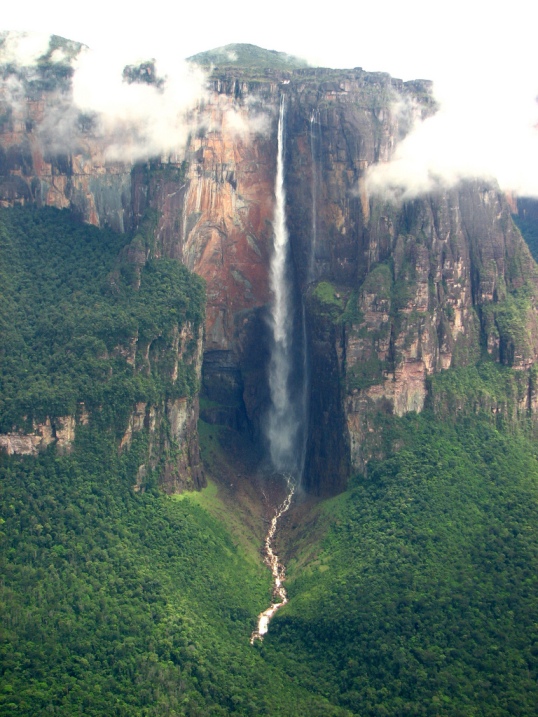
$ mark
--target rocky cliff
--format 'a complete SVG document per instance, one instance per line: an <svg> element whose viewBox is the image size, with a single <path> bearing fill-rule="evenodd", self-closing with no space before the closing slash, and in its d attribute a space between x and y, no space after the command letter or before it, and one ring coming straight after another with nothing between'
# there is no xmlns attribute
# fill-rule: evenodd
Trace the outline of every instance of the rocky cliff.
<svg viewBox="0 0 538 717"><path fill-rule="evenodd" d="M39 129L47 104L58 101L47 91L29 97L23 106L3 122L0 137L0 202L5 205L28 202L70 207L88 222L133 231L154 216L141 256L166 256L179 259L207 281L207 308L202 374L204 395L221 405L205 418L225 422L259 437L269 398L266 377L269 343L266 313L270 296L268 270L271 252L276 152L276 117L281 95L286 95L286 166L287 210L296 300L304 308L310 381L308 442L304 485L317 494L339 491L353 471L362 470L381 447L377 417L422 410L427 403L439 407L433 396L430 378L447 368L472 366L484 355L524 375L520 413L529 416L535 408L531 371L538 354L537 269L512 219L507 201L492 185L467 181L455 189L400 203L369 195L365 179L368 167L389 160L396 145L409 129L407 117L396 108L406 104L420 115L435 111L427 82L402 83L383 74L317 69L259 70L214 70L208 100L198 108L199 130L191 135L184 155L130 166L105 163L99 143L82 127L78 149L67 154L44 151ZM188 422L181 407L175 407L179 435ZM135 411L131 431L142 421Z"/></svg>
<svg viewBox="0 0 538 717"><path fill-rule="evenodd" d="M147 430L148 442L144 461L138 468L134 489L138 491L145 486L151 471L156 473L161 487L165 492L174 493L186 489L201 489L206 483L200 457L197 428L199 413L199 402L198 395L135 403L127 419L125 429L117 444L120 452L131 446L133 437L142 430ZM0 435L0 451L10 455L35 455L53 444L59 453L71 453L78 427L87 425L92 418L85 405L80 402L75 413L64 416L48 416L42 421L33 420L30 429L15 429ZM185 345L161 347L161 354L176 355L176 364L180 362L192 366L199 381L201 367L202 331L198 329L194 336L189 326L184 335L189 334L194 346L187 349ZM129 358L141 365L133 345ZM102 413L102 406L94 409L98 413Z"/></svg>
<svg viewBox="0 0 538 717"><path fill-rule="evenodd" d="M139 466L134 490L139 490L145 483L150 471L156 471L161 488L168 493L175 493L187 489L199 489L205 486L206 482L201 462L197 425L199 416L199 398L197 392L193 395L166 395L161 401L137 402L128 418L127 427L119 443L120 452L130 446L134 436L146 428L148 435L148 444L145 462ZM157 370L165 377L168 372L172 387L177 385L179 372L186 367L191 367L195 381L199 384L201 376L203 327L185 323L180 332L174 332L171 342L155 341L160 344L157 348L150 345L144 346L144 358L142 363L134 348L132 355L133 366L147 364L146 372ZM149 366L153 362L161 367Z"/></svg>

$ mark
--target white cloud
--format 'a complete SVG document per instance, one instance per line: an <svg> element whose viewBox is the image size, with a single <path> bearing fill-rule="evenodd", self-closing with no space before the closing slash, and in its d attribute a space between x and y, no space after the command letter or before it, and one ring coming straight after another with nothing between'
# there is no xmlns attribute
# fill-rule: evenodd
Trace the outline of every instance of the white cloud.
<svg viewBox="0 0 538 717"><path fill-rule="evenodd" d="M441 187L453 186L462 179L476 177L497 181L502 189L514 191L521 195L538 196L538 105L535 100L538 93L538 74L523 66L514 70L489 61L483 73L478 74L471 71L445 78L435 84L434 89L440 108L436 114L423 121L417 120L411 133L398 145L390 162L370 168L367 178L367 185L372 192L388 194L406 199Z"/></svg>
<svg viewBox="0 0 538 717"><path fill-rule="evenodd" d="M0 49L0 63L17 64L24 66L30 66L35 64L39 58L47 52L49 45L49 34L33 32L19 32L0 33L0 40L3 40Z"/></svg>
<svg viewBox="0 0 538 717"><path fill-rule="evenodd" d="M87 49L80 54L75 63L75 73L73 79L73 103L82 112L96 115L100 130L108 144L106 154L109 159L135 160L146 157L182 151L192 128L189 119L189 113L206 95L207 76L200 68L194 67L177 57L163 55L155 60L156 75L164 79L162 86L143 83L128 83L123 80L123 69L128 64L136 64L152 58L138 56L130 57L117 52L95 51Z"/></svg>
<svg viewBox="0 0 538 717"><path fill-rule="evenodd" d="M272 107L268 107L256 97L248 94L240 104L230 104L230 97L220 96L217 101L224 114L223 123L225 130L235 137L239 137L244 141L248 139L251 135L257 135L268 136L273 128L274 112Z"/></svg>
<svg viewBox="0 0 538 717"><path fill-rule="evenodd" d="M152 157L166 156L181 157L190 134L199 130L200 118L196 110L199 105L209 102L208 71L185 61L175 51L151 56L147 48L119 48L115 46L94 50L84 46L76 56L59 48L52 53L56 62L70 63L73 69L71 92L58 92L48 105L36 131L46 149L53 152L80 152L90 138L81 129L80 118L83 114L91 124L91 136L98 137L101 143L103 160L131 162ZM210 115L215 126L205 127L209 130L223 126L225 132L245 140L252 134L268 134L272 125L272 116L260 101L250 96L240 103L230 102L230 97L212 97L214 112ZM17 34L7 36L2 59L25 68L24 77L34 79L39 75L35 62L48 51L49 37L39 36L39 43L30 36ZM24 82L11 75L3 84L3 99L17 109L17 114L24 117ZM144 62L152 62L158 83L126 82L124 75L126 65L136 67Z"/></svg>
<svg viewBox="0 0 538 717"><path fill-rule="evenodd" d="M193 31L200 24L200 7L190 4L181 8L181 33L170 19L169 3L154 0L149 13L135 13L126 0L95 0L89 13L74 14L68 0L58 0L53 8L35 0L22 4L11 3L2 11L4 27L40 27L86 43L112 57L110 68L114 65L114 47L123 64L161 56L164 47L176 48L171 70L159 69L171 79L163 98L147 87L117 91L119 74L107 79L101 95L80 89L79 100L82 106L100 106L104 125L124 128L126 122L136 129L136 140L129 140L137 151L155 151L173 141L180 141L185 125L173 114L173 89L179 58L234 42L246 42L310 58L328 67L361 66L370 71L387 71L406 80L421 77L433 80L442 108L438 115L421 125L398 150L393 162L370 176L370 186L389 187L411 194L473 174L497 177L503 186L535 195L536 154L534 98L538 90L535 55L537 10L528 0L515 0L500 12L485 0L457 0L437 6L423 0L354 5L335 0L329 12L304 12L304 7L277 0L263 23L252 23L248 0L240 0L233 14L223 3L208 0L204 6L203 32ZM178 80L180 103L186 112L196 103L196 81L184 85ZM111 142L110 152L128 153L127 142ZM28 46L23 52L31 58L40 50ZM240 134L242 118L229 118ZM138 101L145 105L141 113L136 107ZM155 106L155 116L146 106Z"/></svg>
<svg viewBox="0 0 538 717"><path fill-rule="evenodd" d="M203 70L186 62L176 53L161 53L154 61L157 76L164 79L159 85L125 81L123 70L127 64L137 65L152 58L143 52L126 53L120 49L94 51L84 46L74 59L58 48L51 57L52 62L70 62L74 70L71 93L59 93L48 106L38 132L49 150L72 151L84 141L79 126L79 113L92 116L93 130L103 141L105 160L131 161L174 153L181 154L192 129L192 111L206 96L207 75ZM25 33L7 33L0 51L0 62L9 63L25 68L25 77L32 80L37 77L37 60L49 50L49 37L41 34ZM22 81L11 75L4 79L2 93L4 102L23 113L24 86Z"/></svg>

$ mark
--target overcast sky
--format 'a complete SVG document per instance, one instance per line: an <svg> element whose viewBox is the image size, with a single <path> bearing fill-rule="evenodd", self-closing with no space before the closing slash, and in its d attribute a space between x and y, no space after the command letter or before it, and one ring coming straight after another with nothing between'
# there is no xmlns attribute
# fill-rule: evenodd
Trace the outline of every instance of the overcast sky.
<svg viewBox="0 0 538 717"><path fill-rule="evenodd" d="M504 175L513 188L538 194L538 182L533 177L538 164L538 150L536 137L538 81L537 41L538 3L528 0L515 0L501 5L485 0L453 0L441 3L423 0L370 0L366 3L332 0L320 4L285 0L256 3L251 0L171 2L148 0L143 3L121 0L93 0L89 2L28 0L3 7L0 21L2 30L40 30L83 42L97 50L104 48L124 51L126 62L163 55L180 58L234 42L246 42L304 57L313 64L331 67L361 67L370 71L384 71L405 80L424 78L435 80L436 93L446 110L443 120L428 128L427 137L407 149L420 156L422 173L448 172L453 176L483 168L483 174ZM399 174L415 171L405 161Z"/></svg>
<svg viewBox="0 0 538 717"><path fill-rule="evenodd" d="M303 56L317 64L335 67L361 67L373 71L386 71L402 79L435 78L448 72L459 72L463 66L483 73L504 64L510 68L525 60L534 61L536 44L535 35L537 16L536 4L529 0L516 0L500 5L484 0L454 0L437 4L429 0L392 0L361 2L334 0L322 3L279 0L263 3L244 0L229 2L210 0L172 3L164 0L147 0L139 3L122 0L95 0L83 3L66 0L45 3L40 0L27 0L23 3L4 3L0 21L4 30L37 30L51 32L85 43L95 48L109 43L155 54L165 45L175 48L181 57L233 42L246 42Z"/></svg>

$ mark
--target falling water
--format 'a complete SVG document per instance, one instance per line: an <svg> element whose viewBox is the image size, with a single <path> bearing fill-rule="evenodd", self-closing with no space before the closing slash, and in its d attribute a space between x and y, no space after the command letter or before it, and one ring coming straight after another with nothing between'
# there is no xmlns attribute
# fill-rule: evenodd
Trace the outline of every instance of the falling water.
<svg viewBox="0 0 538 717"><path fill-rule="evenodd" d="M268 629L269 622L278 609L288 602L284 584L285 568L279 561L273 547L278 521L289 508L302 474L304 463L306 427L306 394L307 390L305 348L304 312L295 311L293 283L290 265L290 251L285 209L286 205L284 152L285 140L285 96L281 100L278 127L277 169L275 182L274 245L270 268L270 276L273 301L271 309L272 349L269 367L269 383L271 403L266 426L271 461L275 470L285 478L287 485L286 498L276 511L265 539L264 551L266 564L271 568L274 583L272 604L258 616L258 627L251 635L251 643L262 638ZM297 330L297 339L294 343L294 325Z"/></svg>
<svg viewBox="0 0 538 717"><path fill-rule="evenodd" d="M301 471L300 462L302 458L298 449L303 428L300 402L292 393L292 373L295 361L293 342L293 321L292 284L289 274L289 238L286 222L285 208L286 200L284 180L284 137L285 97L281 98L278 132L277 170L275 185L275 208L273 224L274 232L274 246L270 269L270 278L273 297L271 320L273 344L269 368L269 383L271 399L267 430L271 460L274 467L278 472L296 475Z"/></svg>
<svg viewBox="0 0 538 717"><path fill-rule="evenodd" d="M311 185L312 207L311 238L308 268L308 281L311 282L315 279L315 265L317 242L317 206L318 200L320 147L321 146L319 112L318 110L312 110L310 120L310 137L311 163Z"/></svg>

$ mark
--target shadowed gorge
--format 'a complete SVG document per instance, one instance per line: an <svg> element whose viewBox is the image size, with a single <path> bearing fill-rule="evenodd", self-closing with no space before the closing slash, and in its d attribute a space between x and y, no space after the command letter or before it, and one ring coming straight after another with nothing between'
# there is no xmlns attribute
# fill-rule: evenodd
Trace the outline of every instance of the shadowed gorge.
<svg viewBox="0 0 538 717"><path fill-rule="evenodd" d="M537 394L538 322L537 212L535 200L505 196L495 184L476 179L404 200L371 188L369 170L388 164L411 127L410 111L423 118L437 111L428 81L403 82L384 73L304 67L295 58L246 45L227 46L189 59L206 67L203 94L186 111L178 148L145 158L133 149L133 161L106 152L126 140L107 135L97 115L82 115L73 101L70 56L81 48L55 37L52 44L67 54L58 66L46 54L29 70L5 65L0 126L0 535L2 636L0 714L160 716L251 715L348 717L533 716L538 698L538 515ZM149 62L124 68L123 84L166 96L166 78ZM69 143L57 144L54 121L60 112L70 127Z"/></svg>

